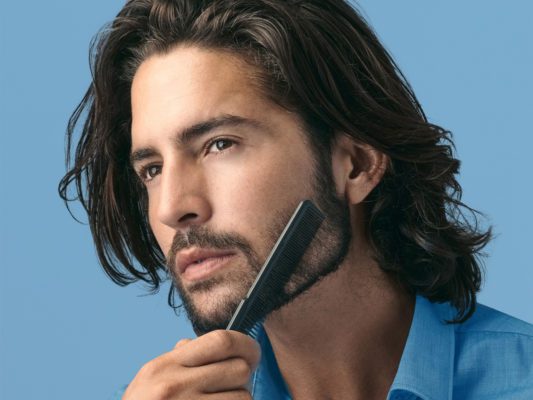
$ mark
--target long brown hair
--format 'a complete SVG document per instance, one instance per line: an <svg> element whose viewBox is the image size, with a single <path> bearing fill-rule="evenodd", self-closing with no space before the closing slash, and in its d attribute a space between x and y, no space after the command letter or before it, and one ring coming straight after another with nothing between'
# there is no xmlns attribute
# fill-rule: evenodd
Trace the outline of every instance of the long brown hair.
<svg viewBox="0 0 533 400"><path fill-rule="evenodd" d="M59 184L60 195L66 202L78 199L86 210L99 258L107 274L121 286L141 279L157 291L163 279L164 257L152 233L147 218L147 197L129 163L131 114L130 107L130 86L136 67L153 53L164 53L181 44L228 51L240 56L260 72L256 78L263 92L274 102L297 113L305 123L316 151L327 153L334 135L339 132L349 134L355 141L368 144L389 156L390 163L383 179L366 200L368 237L381 268L393 275L411 292L420 294L435 302L450 301L458 310L455 322L466 320L473 313L482 278L480 252L490 239L491 231L478 228L478 213L461 202L461 186L455 177L459 169L450 132L428 121L411 88L395 63L358 12L342 0L129 0L113 22L96 36L91 47L92 84L69 120L67 131L67 172ZM75 137L78 125L82 136ZM71 186L76 194L69 196Z"/></svg>

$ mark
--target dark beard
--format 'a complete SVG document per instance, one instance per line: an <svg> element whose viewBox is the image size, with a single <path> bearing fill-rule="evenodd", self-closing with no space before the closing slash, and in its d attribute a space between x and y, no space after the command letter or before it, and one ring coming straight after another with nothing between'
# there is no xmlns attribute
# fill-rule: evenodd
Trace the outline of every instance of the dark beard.
<svg viewBox="0 0 533 400"><path fill-rule="evenodd" d="M179 294L184 308L195 332L199 335L218 329L225 329L240 301L253 282L262 265L256 253L245 238L235 233L214 233L204 227L193 226L186 234L177 233L174 238L172 246L167 259L168 270L172 278L174 286ZM232 274L231 278L235 286L235 293L242 294L239 298L229 298L219 302L216 314L208 317L201 314L193 301L193 293L208 292L228 278L223 276L218 276L202 281L190 286L186 289L180 279L175 275L173 267L175 263L176 254L181 250L192 246L204 248L227 250L227 249L238 249L245 257L250 270L246 273L242 271Z"/></svg>
<svg viewBox="0 0 533 400"><path fill-rule="evenodd" d="M253 282L263 263L246 239L235 233L215 233L204 227L193 226L187 233L177 232L167 258L168 271L181 298L183 306L195 332L199 335L218 329L225 329L238 305ZM351 237L350 216L348 207L345 201L337 197L332 191L335 187L330 171L323 171L317 174L314 187L315 195L313 200L327 217L300 262L294 269L293 273L283 292L267 294L269 301L260 317L264 317L287 304L314 285L324 277L336 271L347 254ZM239 271L231 277L237 296L219 301L215 315L205 316L199 312L193 301L193 293L202 291L207 292L221 283L227 277L217 276L193 285L186 289L174 272L176 254L181 250L193 246L215 249L238 249L247 259L248 272ZM293 209L289 209L273 217L269 229L265 234L272 248L293 213Z"/></svg>

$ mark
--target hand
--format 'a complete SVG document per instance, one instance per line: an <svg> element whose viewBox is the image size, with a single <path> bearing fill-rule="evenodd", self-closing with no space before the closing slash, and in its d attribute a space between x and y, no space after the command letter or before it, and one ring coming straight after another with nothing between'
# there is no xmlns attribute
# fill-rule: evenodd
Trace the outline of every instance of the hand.
<svg viewBox="0 0 533 400"><path fill-rule="evenodd" d="M176 400L180 399L239 400L248 400L252 399L247 387L248 382L260 359L260 349L258 344L251 338L241 333L234 331L217 330L206 334L194 340L186 339L179 341L173 350L158 357L144 365L127 388L122 400Z"/></svg>

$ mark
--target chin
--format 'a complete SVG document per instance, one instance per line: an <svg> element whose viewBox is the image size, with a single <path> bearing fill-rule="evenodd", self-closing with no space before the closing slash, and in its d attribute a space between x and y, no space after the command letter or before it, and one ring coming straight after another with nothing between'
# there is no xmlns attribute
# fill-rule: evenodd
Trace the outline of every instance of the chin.
<svg viewBox="0 0 533 400"><path fill-rule="evenodd" d="M198 289L198 285L192 290L182 294L183 305L196 333L202 334L215 329L225 329L237 307L240 302L245 295L247 290L240 285L225 283L223 281L215 284L205 282L203 289Z"/></svg>
<svg viewBox="0 0 533 400"><path fill-rule="evenodd" d="M197 312L206 317L220 313L220 309L236 308L243 297L244 297L245 293L241 295L236 292L234 288L225 286L221 287L217 287L205 292L192 294L191 297Z"/></svg>

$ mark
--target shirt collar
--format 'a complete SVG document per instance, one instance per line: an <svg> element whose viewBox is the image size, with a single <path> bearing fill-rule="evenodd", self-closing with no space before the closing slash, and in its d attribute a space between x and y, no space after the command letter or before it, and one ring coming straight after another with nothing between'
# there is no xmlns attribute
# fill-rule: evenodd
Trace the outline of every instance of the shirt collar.
<svg viewBox="0 0 533 400"><path fill-rule="evenodd" d="M259 343L261 348L261 359L259 364L251 379L251 393L253 398L260 400L265 399L274 400L291 400L290 396L284 380L280 372L269 340L262 325L258 329L258 335L256 339Z"/></svg>
<svg viewBox="0 0 533 400"><path fill-rule="evenodd" d="M432 303L423 297L417 295L413 319L397 373L389 392L388 400L419 398L425 400L451 400L452 394L455 341L454 325L444 323L454 317L454 310L447 303L441 304ZM260 363L252 377L251 386L252 395L258 399L290 399L285 383L278 368L273 351L265 331L261 327L257 339L262 349L262 355Z"/></svg>
<svg viewBox="0 0 533 400"><path fill-rule="evenodd" d="M388 400L393 400L399 398L411 398L404 395L411 394L425 400L450 400L452 396L453 373L455 346L455 338L454 325L446 324L445 320L451 320L454 316L454 309L447 303L440 304L432 303L423 297L417 295L413 319L397 373L390 390Z"/></svg>

